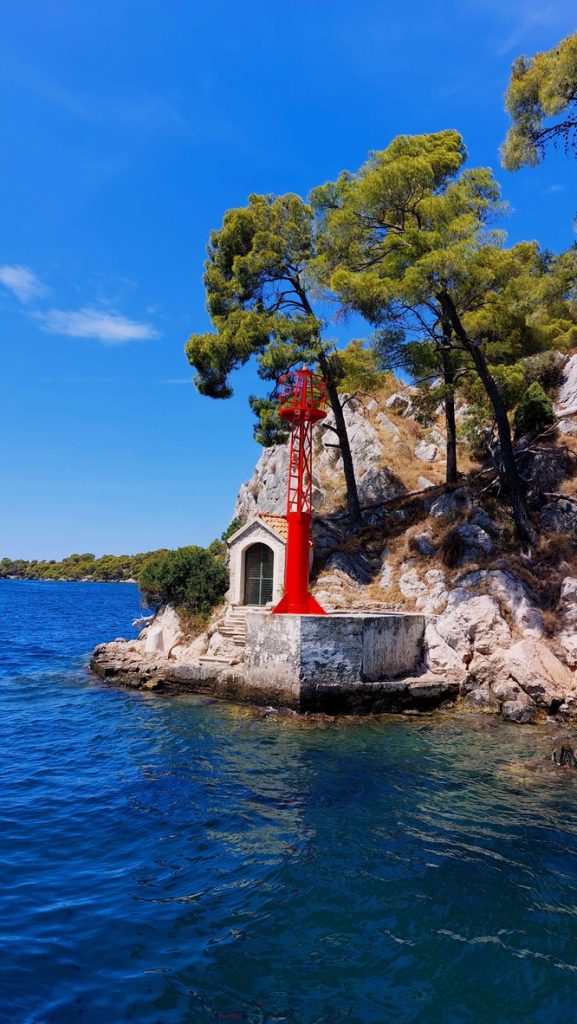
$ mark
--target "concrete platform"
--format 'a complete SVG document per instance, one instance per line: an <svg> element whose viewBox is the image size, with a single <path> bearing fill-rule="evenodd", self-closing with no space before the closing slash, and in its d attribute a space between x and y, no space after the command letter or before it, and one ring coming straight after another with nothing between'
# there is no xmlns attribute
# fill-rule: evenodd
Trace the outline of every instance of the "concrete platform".
<svg viewBox="0 0 577 1024"><path fill-rule="evenodd" d="M373 706L386 691L390 701L391 680L414 676L422 660L422 646L426 620L423 615L402 613L371 613L335 614L327 616L307 615L277 615L250 611L246 616L246 640L244 673L247 686L254 692L259 690L302 710L338 712Z"/></svg>

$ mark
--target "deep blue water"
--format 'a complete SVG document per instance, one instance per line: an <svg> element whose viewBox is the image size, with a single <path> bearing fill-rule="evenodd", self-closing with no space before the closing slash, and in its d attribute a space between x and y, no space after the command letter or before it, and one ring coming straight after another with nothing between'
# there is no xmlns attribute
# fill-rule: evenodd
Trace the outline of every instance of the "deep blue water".
<svg viewBox="0 0 577 1024"><path fill-rule="evenodd" d="M178 699L126 692L88 678L85 656L96 642L131 633L130 620L140 612L136 590L130 585L0 582L0 933L0 1021L12 1024L73 1024L246 1022L250 1024L386 1024L568 1023L577 1019L577 780L545 761L546 737L540 730L453 717L305 724L191 697Z"/></svg>

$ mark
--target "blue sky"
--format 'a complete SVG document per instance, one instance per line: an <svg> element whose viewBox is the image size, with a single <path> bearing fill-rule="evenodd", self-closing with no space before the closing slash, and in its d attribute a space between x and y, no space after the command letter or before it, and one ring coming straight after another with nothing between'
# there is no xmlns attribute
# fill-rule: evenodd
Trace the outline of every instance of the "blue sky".
<svg viewBox="0 0 577 1024"><path fill-rule="evenodd" d="M0 87L3 145L0 173L3 206L0 242L1 394L0 557L60 557L73 551L130 552L209 541L228 525L238 484L250 475L257 456L246 397L259 386L251 366L236 376L234 399L218 403L197 395L182 348L189 333L207 328L201 270L207 238L228 207L242 205L250 192L306 192L344 168L357 169L371 149L383 149L396 134L456 128L463 133L472 164L492 165L513 208L507 224L511 241L532 237L557 251L574 242L576 162L555 152L540 167L513 175L499 169L497 149L507 127L502 98L513 57L549 47L577 28L574 0L468 0L387 2L383 0L294 0L290 3L222 0L117 0L113 3L23 0L4 7L0 40Z"/></svg>

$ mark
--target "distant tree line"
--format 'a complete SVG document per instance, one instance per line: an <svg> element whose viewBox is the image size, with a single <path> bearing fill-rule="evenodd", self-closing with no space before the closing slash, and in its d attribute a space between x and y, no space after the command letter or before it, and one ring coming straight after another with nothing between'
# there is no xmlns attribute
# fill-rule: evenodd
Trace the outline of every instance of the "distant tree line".
<svg viewBox="0 0 577 1024"><path fill-rule="evenodd" d="M21 579L82 581L119 581L136 580L144 564L152 557L166 552L161 551L128 555L105 555L99 558L91 553L73 554L61 560L35 560L13 559L5 557L0 560L0 578L11 577Z"/></svg>
<svg viewBox="0 0 577 1024"><path fill-rule="evenodd" d="M202 620L222 601L228 587L228 571L226 567L226 541L242 524L242 519L234 519L223 533L206 548L198 546L188 546L173 550L165 549L131 555L105 555L97 559L93 553L73 554L61 560L31 560L4 558L0 559L0 578L13 578L25 580L46 580L100 582L119 582L134 581L138 583L143 597L148 604L158 606L170 604L190 616L195 616Z"/></svg>

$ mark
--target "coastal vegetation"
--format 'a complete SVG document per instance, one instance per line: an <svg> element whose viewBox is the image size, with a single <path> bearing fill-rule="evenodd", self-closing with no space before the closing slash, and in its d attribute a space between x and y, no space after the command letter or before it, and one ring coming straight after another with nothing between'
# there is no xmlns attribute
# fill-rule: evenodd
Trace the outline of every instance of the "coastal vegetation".
<svg viewBox="0 0 577 1024"><path fill-rule="evenodd" d="M131 555L105 555L98 558L93 553L73 554L61 560L31 560L4 558L0 559L0 578L77 581L93 581L97 582L116 581L123 582L135 580L143 566L153 555L158 555L163 552L150 552Z"/></svg>
<svg viewBox="0 0 577 1024"><path fill-rule="evenodd" d="M275 396L280 377L300 362L313 364L326 379L333 419L326 428L334 432L342 463L350 525L356 530L362 524L362 510L345 412L352 395L378 390L390 371L400 370L419 388L414 407L424 423L443 407L446 433L446 484L459 481L457 400L466 406L464 433L477 460L490 459L500 474L502 493L509 501L518 537L525 549L536 543L538 532L529 515L515 438L552 422L549 394L556 382L529 378L528 365L532 358L551 368L548 355L569 352L577 343L577 251L575 246L555 256L530 240L509 247L499 223L508 211L490 167L466 167L466 143L457 131L447 130L423 135L399 136L384 150L373 152L357 171L344 171L334 180L312 190L307 200L297 195L250 195L247 206L226 211L222 226L210 234L204 280L213 331L190 336L185 353L196 370L195 383L201 393L217 399L231 396L230 373L256 356L259 376L270 384L268 395L249 397L256 418L255 439L265 447L286 442L287 432L276 411ZM563 138L567 148L574 142L577 77L577 33L552 50L515 63L506 103L514 121L502 154L508 169L537 161L548 139ZM340 345L331 332L348 314L363 318L368 337ZM565 119L551 126L545 119L561 113Z"/></svg>
<svg viewBox="0 0 577 1024"><path fill-rule="evenodd" d="M160 552L150 557L141 568L138 577L138 582L144 598L150 604L164 605L169 604L191 616L203 617L208 615L223 599L228 587L228 571L222 560L207 550L197 546L189 546L166 552Z"/></svg>
<svg viewBox="0 0 577 1024"><path fill-rule="evenodd" d="M361 511L342 399L338 389L339 380L329 359L335 343L323 336L327 301L335 302L337 297L326 289L320 294L316 286L315 265L323 246L322 226L310 204L294 193L279 196L251 194L247 206L227 211L221 228L211 233L204 277L208 309L215 330L190 336L186 346L187 357L196 370L195 383L201 393L213 398L227 398L233 393L228 378L234 370L256 356L260 377L272 383L273 394L280 377L294 366L302 362L316 365L327 382L328 399L334 418L334 431L341 456L351 523L361 525ZM270 405L252 397L251 404L257 418L257 437L270 443L270 429L279 427L271 417Z"/></svg>
<svg viewBox="0 0 577 1024"><path fill-rule="evenodd" d="M542 160L549 144L561 143L567 151L577 152L577 32L563 40L550 50L539 52L530 57L520 56L514 62L506 97L506 108L512 119L512 124L501 150L503 163L506 168L513 171L525 166L534 166Z"/></svg>

